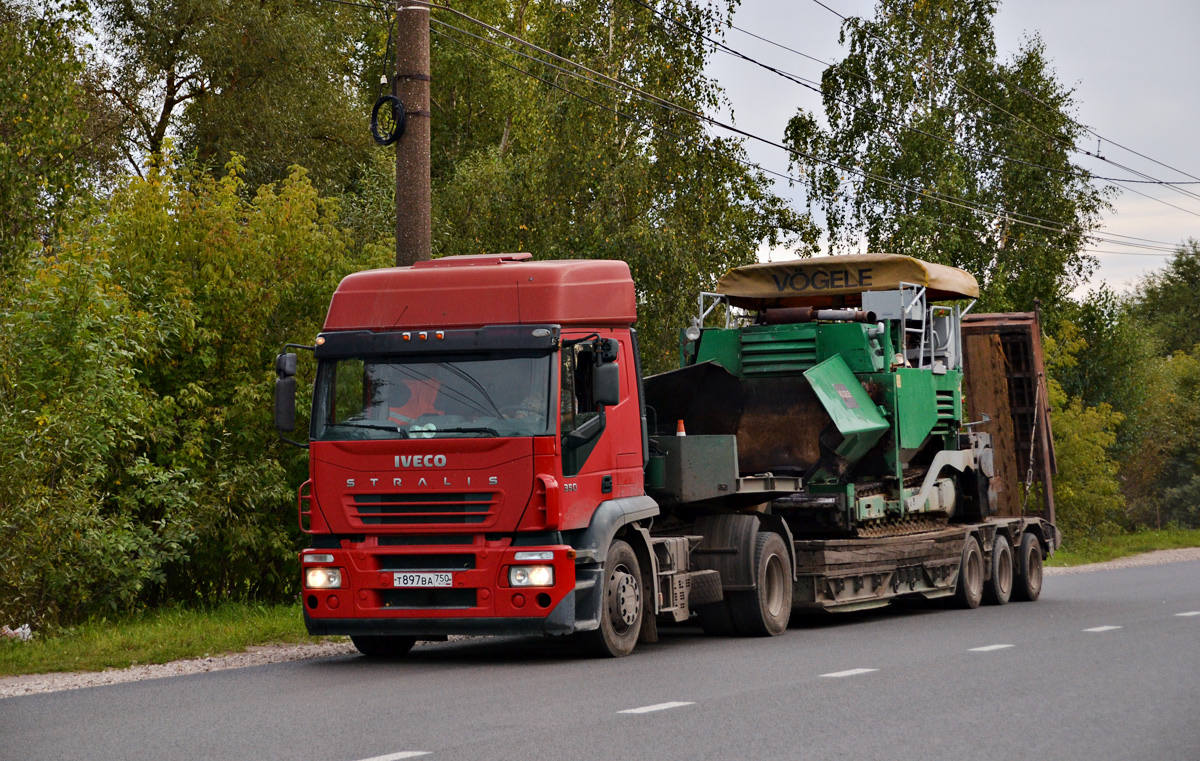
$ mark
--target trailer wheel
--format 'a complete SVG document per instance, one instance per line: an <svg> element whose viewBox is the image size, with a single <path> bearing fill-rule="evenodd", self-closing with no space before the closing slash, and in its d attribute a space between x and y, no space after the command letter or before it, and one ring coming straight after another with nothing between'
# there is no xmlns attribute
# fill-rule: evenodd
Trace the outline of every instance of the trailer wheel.
<svg viewBox="0 0 1200 761"><path fill-rule="evenodd" d="M984 590L984 598L987 603L995 605L1003 605L1009 602L1013 591L1014 573L1014 567L1011 544L1007 537L1001 534L997 534L993 545L991 568L991 578L987 583Z"/></svg>
<svg viewBox="0 0 1200 761"><path fill-rule="evenodd" d="M755 589L731 592L729 603L734 625L741 634L749 636L777 636L786 630L791 613L793 586L792 571L784 541L778 534L771 532L762 532L757 535L754 555Z"/></svg>
<svg viewBox="0 0 1200 761"><path fill-rule="evenodd" d="M954 600L957 607L969 609L978 608L982 597L984 584L984 570L982 553L977 539L973 536L969 536L964 544L957 583L955 591Z"/></svg>
<svg viewBox="0 0 1200 761"><path fill-rule="evenodd" d="M1016 568L1016 577L1012 596L1019 601L1035 601L1039 598L1043 579L1043 565L1042 550L1040 542L1034 534L1026 532L1022 537Z"/></svg>
<svg viewBox="0 0 1200 761"><path fill-rule="evenodd" d="M358 651L365 656L375 658L399 657L408 653L416 642L416 638L411 637L384 635L357 635L350 638Z"/></svg>
<svg viewBox="0 0 1200 761"><path fill-rule="evenodd" d="M595 655L603 657L622 657L631 653L638 640L645 604L641 581L641 572L635 553L628 543L616 539L609 548L604 567L603 577L604 583L599 626L596 630L580 633L579 640L584 649Z"/></svg>

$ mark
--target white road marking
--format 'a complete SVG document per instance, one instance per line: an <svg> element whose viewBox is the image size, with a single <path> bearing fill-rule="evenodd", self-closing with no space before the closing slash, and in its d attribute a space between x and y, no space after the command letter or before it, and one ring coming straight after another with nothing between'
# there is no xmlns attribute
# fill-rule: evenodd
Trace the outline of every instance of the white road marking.
<svg viewBox="0 0 1200 761"><path fill-rule="evenodd" d="M866 668L859 668L839 672L835 672L821 675L823 677L837 678L853 676L878 671L878 669Z"/></svg>
<svg viewBox="0 0 1200 761"><path fill-rule="evenodd" d="M969 649L970 652L987 652L1005 649L1013 647L1015 646L1011 644L996 644L992 645L979 647Z"/></svg>
<svg viewBox="0 0 1200 761"><path fill-rule="evenodd" d="M1187 612L1183 612L1175 614L1176 616L1181 617L1187 617L1200 616L1200 611L1191 611Z"/></svg>
<svg viewBox="0 0 1200 761"><path fill-rule="evenodd" d="M1119 629L1123 627L1117 626L1107 625L1081 630L1087 632L1104 632Z"/></svg>
<svg viewBox="0 0 1200 761"><path fill-rule="evenodd" d="M364 759L360 761L399 761L405 759L413 758L430 754L432 752L418 751L405 751L391 754Z"/></svg>
<svg viewBox="0 0 1200 761"><path fill-rule="evenodd" d="M619 711L617 713L628 714L640 714L670 709L694 704L694 702L682 702L676 701L657 704Z"/></svg>

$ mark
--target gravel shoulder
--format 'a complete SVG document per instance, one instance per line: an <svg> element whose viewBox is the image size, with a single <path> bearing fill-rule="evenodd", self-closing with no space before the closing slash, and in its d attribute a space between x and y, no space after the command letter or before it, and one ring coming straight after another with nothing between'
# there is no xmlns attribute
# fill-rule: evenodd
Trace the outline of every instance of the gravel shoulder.
<svg viewBox="0 0 1200 761"><path fill-rule="evenodd" d="M1044 569L1045 576L1060 575L1163 564L1177 562L1200 560L1200 547L1162 550L1121 558L1115 560L1078 566L1048 567Z"/></svg>
<svg viewBox="0 0 1200 761"><path fill-rule="evenodd" d="M272 645L248 648L246 652L192 659L180 660L158 665L142 665L99 672L74 672L0 677L0 699L33 694L114 684L307 659L345 655L357 652L349 641L330 641L316 644L292 645ZM1051 576L1200 560L1200 547L1157 551L1105 562L1078 566L1045 568L1044 575Z"/></svg>

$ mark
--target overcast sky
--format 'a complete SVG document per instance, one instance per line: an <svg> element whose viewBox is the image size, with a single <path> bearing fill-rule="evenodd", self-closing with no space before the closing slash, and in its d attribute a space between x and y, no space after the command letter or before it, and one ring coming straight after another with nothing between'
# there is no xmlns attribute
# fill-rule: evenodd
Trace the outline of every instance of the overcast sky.
<svg viewBox="0 0 1200 761"><path fill-rule="evenodd" d="M998 55L1007 59L1028 33L1040 33L1058 80L1075 88L1077 119L1104 137L1200 178L1200 163L1196 151L1200 96L1195 79L1200 71L1200 1L1187 0L1012 0L1001 4L995 20ZM821 113L819 95L727 54L716 52L707 71L724 86L738 127L779 142L788 119L801 107ZM839 60L845 52L837 43L840 19L811 0L743 0L732 22L737 26L826 61ZM1177 243L1191 236L1200 238L1200 201L1156 185L1128 184L1132 188L1184 210L1124 191L1114 200L1115 212L1107 216L1100 234L1117 234ZM823 66L730 29L725 42L752 57L805 78L819 80ZM1102 280L1121 290L1167 260L1162 256L1097 253L1100 266L1093 284ZM1107 158L1163 181L1195 181L1102 141L1100 151ZM786 173L787 157L781 150L747 142L749 157L769 169ZM845 16L872 16L873 0L822 0ZM1076 162L1100 176L1125 177L1132 175L1112 165L1081 155ZM776 190L802 206L804 196L780 179ZM1094 248L1106 251L1129 250L1103 242ZM1183 186L1200 195L1200 184ZM1096 151L1094 140L1082 147Z"/></svg>

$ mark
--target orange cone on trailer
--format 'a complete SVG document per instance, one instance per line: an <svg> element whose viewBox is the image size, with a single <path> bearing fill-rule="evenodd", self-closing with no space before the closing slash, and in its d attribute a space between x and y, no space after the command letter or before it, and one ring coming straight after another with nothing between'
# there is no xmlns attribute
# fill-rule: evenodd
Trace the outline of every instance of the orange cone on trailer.
<svg viewBox="0 0 1200 761"><path fill-rule="evenodd" d="M677 427L676 436L681 437L686 436L686 433L683 419L679 419L677 422Z"/></svg>

